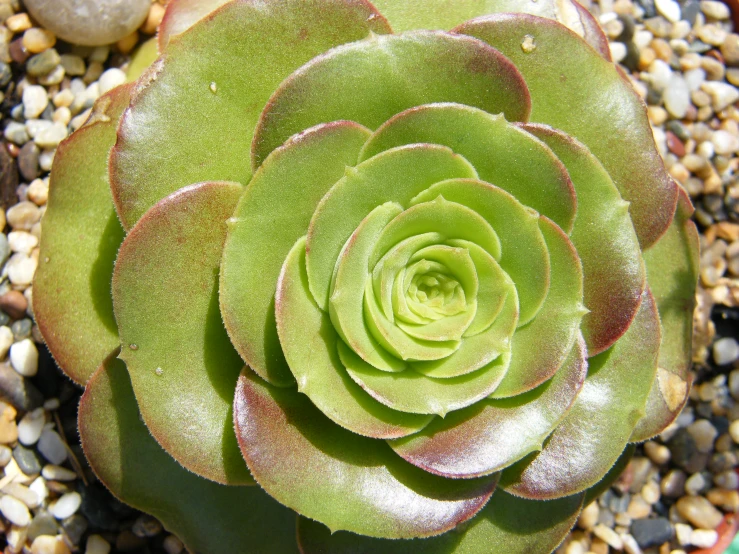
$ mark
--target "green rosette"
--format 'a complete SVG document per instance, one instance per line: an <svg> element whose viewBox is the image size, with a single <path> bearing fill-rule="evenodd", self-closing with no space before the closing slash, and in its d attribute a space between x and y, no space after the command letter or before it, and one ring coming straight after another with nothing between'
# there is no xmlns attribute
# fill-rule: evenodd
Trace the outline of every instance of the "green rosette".
<svg viewBox="0 0 739 554"><path fill-rule="evenodd" d="M676 418L689 393L690 330L699 247L688 198L668 176L656 150L642 102L609 58L607 42L593 18L576 2L505 0L417 1L313 0L171 0L158 35L159 57L135 84L117 89L99 101L93 119L61 146L54 170L33 302L39 325L61 367L86 388L79 415L83 446L93 469L118 498L155 515L197 552L550 552L562 541L586 502L612 482L636 443L656 435ZM86 240L79 250L53 236L63 223ZM84 193L95 208L76 218ZM122 440L143 453L140 460L119 446ZM159 466L153 477L137 469L145 462ZM158 500L174 491L178 500L169 508ZM214 518L229 524L215 531L203 524Z"/></svg>

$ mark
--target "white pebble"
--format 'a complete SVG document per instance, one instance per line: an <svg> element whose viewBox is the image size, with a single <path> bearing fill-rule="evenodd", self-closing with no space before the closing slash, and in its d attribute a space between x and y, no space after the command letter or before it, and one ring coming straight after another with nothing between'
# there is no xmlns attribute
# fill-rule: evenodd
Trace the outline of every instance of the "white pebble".
<svg viewBox="0 0 739 554"><path fill-rule="evenodd" d="M620 536L613 530L603 524L598 524L592 530L593 534L607 543L608 545L617 550L623 550L623 542Z"/></svg>
<svg viewBox="0 0 739 554"><path fill-rule="evenodd" d="M7 222L14 230L30 230L34 224L40 220L41 214L40 208L31 202L24 201L16 204L7 210L6 215Z"/></svg>
<svg viewBox="0 0 739 554"><path fill-rule="evenodd" d="M31 339L24 339L10 346L10 361L13 368L21 375L28 377L36 375L38 368L38 360L39 356L38 351L34 343Z"/></svg>
<svg viewBox="0 0 739 554"><path fill-rule="evenodd" d="M673 74L666 89L664 90L663 99L666 110L675 118L680 119L684 118L690 105L690 94L687 83L683 77L677 74Z"/></svg>
<svg viewBox="0 0 739 554"><path fill-rule="evenodd" d="M683 523L675 523L674 526L678 543L682 546L688 546L691 544L690 541L693 529L690 525Z"/></svg>
<svg viewBox="0 0 739 554"><path fill-rule="evenodd" d="M718 20L724 20L729 18L730 14L728 6L722 2L711 0L705 0L700 2L701 11L708 17Z"/></svg>
<svg viewBox="0 0 739 554"><path fill-rule="evenodd" d="M739 90L732 86L726 83L715 81L707 81L701 85L701 90L707 93L711 96L713 109L718 112L724 109L739 99Z"/></svg>
<svg viewBox="0 0 739 554"><path fill-rule="evenodd" d="M7 261L4 271L13 285L26 286L31 285L38 263L35 257L30 256L20 253L16 253Z"/></svg>
<svg viewBox="0 0 739 554"><path fill-rule="evenodd" d="M117 68L111 68L102 73L98 81L99 89L99 94L103 94L126 82L126 74L121 70Z"/></svg>
<svg viewBox="0 0 739 554"><path fill-rule="evenodd" d="M39 498L42 503L45 501L49 494L48 488L45 479L41 476L35 479L29 486L29 489L33 491L37 494Z"/></svg>
<svg viewBox="0 0 739 554"><path fill-rule="evenodd" d="M90 535L87 540L85 554L108 554L111 549L111 545L103 538L99 535Z"/></svg>
<svg viewBox="0 0 739 554"><path fill-rule="evenodd" d="M65 445L57 433L50 429L45 429L42 433L37 446L38 450L47 460L53 464L58 465L62 464L67 458L68 453Z"/></svg>
<svg viewBox="0 0 739 554"><path fill-rule="evenodd" d="M6 326L0 326L0 359L4 359L13 343L14 339L12 332L10 328Z"/></svg>
<svg viewBox="0 0 739 554"><path fill-rule="evenodd" d="M623 544L624 550L629 554L642 554L642 551L637 542L632 535L628 534L622 534L621 537Z"/></svg>
<svg viewBox="0 0 739 554"><path fill-rule="evenodd" d="M675 23L681 19L681 9L678 3L673 0L655 0L655 6L658 12L666 18L669 22Z"/></svg>
<svg viewBox="0 0 739 554"><path fill-rule="evenodd" d="M625 44L621 42L614 41L609 43L609 47L612 59L613 59L614 63L618 63L622 61L626 57L627 53L627 49Z"/></svg>
<svg viewBox="0 0 739 554"><path fill-rule="evenodd" d="M48 95L44 87L37 85L30 85L25 88L23 92L22 99L24 110L24 119L34 119L41 115L49 103Z"/></svg>
<svg viewBox="0 0 739 554"><path fill-rule="evenodd" d="M739 150L739 139L735 136L728 132L723 130L717 130L712 134L711 141L717 154L728 156Z"/></svg>
<svg viewBox="0 0 739 554"><path fill-rule="evenodd" d="M10 495L4 495L0 500L0 511L4 517L12 523L19 526L25 526L29 525L31 518L28 508L24 503Z"/></svg>
<svg viewBox="0 0 739 554"><path fill-rule="evenodd" d="M718 533L714 530L697 529L692 531L690 539L690 544L697 547L704 548L709 548L714 546L718 540Z"/></svg>
<svg viewBox="0 0 739 554"><path fill-rule="evenodd" d="M21 484L13 482L7 485L3 488L3 492L9 494L24 503L29 509L34 509L40 506L41 501L36 492Z"/></svg>
<svg viewBox="0 0 739 554"><path fill-rule="evenodd" d="M8 241L11 251L16 252L21 252L29 255L35 247L38 246L39 242L38 238L25 231L11 231L8 235Z"/></svg>
<svg viewBox="0 0 739 554"><path fill-rule="evenodd" d="M694 92L698 90L703 82L705 82L706 76L705 70L701 68L696 68L685 72L684 75L685 81L690 92Z"/></svg>
<svg viewBox="0 0 739 554"><path fill-rule="evenodd" d="M728 470L715 475L714 476L714 483L719 487L725 490L737 490L739 487L739 475L733 470Z"/></svg>
<svg viewBox="0 0 739 554"><path fill-rule="evenodd" d="M70 554L70 549L65 543L63 538L59 536L41 535L35 538L31 546L31 554Z"/></svg>
<svg viewBox="0 0 739 554"><path fill-rule="evenodd" d="M6 538L10 553L18 553L22 552L27 541L27 534L28 528L15 525L11 525L10 529L7 532Z"/></svg>
<svg viewBox="0 0 739 554"><path fill-rule="evenodd" d="M726 365L732 363L739 358L739 343L732 337L725 337L716 341L713 346L713 358L717 365Z"/></svg>
<svg viewBox="0 0 739 554"><path fill-rule="evenodd" d="M57 149L46 149L41 152L39 159L39 167L44 171L50 171L56 150Z"/></svg>
<svg viewBox="0 0 739 554"><path fill-rule="evenodd" d="M78 510L81 504L81 496L76 492L70 492L63 495L50 505L50 511L54 517L61 520L71 516Z"/></svg>
<svg viewBox="0 0 739 554"><path fill-rule="evenodd" d="M60 481L71 481L77 479L77 474L73 471L67 468L60 466L51 464L43 467L41 474L45 478L49 480Z"/></svg>
<svg viewBox="0 0 739 554"><path fill-rule="evenodd" d="M57 410L60 406L60 402L58 398L52 398L48 399L44 402L43 407L45 410L50 411Z"/></svg>
<svg viewBox="0 0 739 554"><path fill-rule="evenodd" d="M713 444L719 433L707 418L698 420L688 427L687 431L693 438L696 444L696 448L699 452L706 453L710 452L713 448Z"/></svg>
<svg viewBox="0 0 739 554"><path fill-rule="evenodd" d="M652 62L649 67L649 74L652 85L656 91L661 92L665 90L671 82L673 75L672 70L668 64L662 60L658 59Z"/></svg>
<svg viewBox="0 0 739 554"><path fill-rule="evenodd" d="M28 119L25 123L28 134L32 139L34 138L42 132L48 129L52 126L53 122L47 120L35 119Z"/></svg>
<svg viewBox="0 0 739 554"><path fill-rule="evenodd" d="M686 480L685 487L686 494L694 496L699 495L701 492L707 485L706 480L701 473L695 473Z"/></svg>
<svg viewBox="0 0 739 554"><path fill-rule="evenodd" d="M27 413L21 420L18 425L18 437L20 442L26 446L35 444L40 438L45 422L45 414L43 408L38 408Z"/></svg>
<svg viewBox="0 0 739 554"><path fill-rule="evenodd" d="M41 148L54 148L63 140L67 137L67 126L61 122L51 123L51 126L37 134L34 138L34 142Z"/></svg>

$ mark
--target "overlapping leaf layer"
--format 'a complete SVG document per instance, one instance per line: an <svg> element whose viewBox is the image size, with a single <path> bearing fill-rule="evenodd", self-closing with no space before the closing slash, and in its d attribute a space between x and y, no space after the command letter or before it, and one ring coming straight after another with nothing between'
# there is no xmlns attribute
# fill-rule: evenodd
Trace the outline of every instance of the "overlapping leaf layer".
<svg viewBox="0 0 739 554"><path fill-rule="evenodd" d="M654 436L673 421L687 397L692 301L697 269L697 238L688 198L666 174L650 134L644 106L609 58L607 42L592 17L575 1L367 0L171 0L159 33L160 56L137 81L102 97L90 122L61 146L55 164L33 301L39 324L61 368L87 388L80 409L80 432L91 466L118 497L162 519L193 551L206 552L549 552L562 540L587 500L616 476L634 442ZM143 463L156 465L157 473L138 471Z"/></svg>

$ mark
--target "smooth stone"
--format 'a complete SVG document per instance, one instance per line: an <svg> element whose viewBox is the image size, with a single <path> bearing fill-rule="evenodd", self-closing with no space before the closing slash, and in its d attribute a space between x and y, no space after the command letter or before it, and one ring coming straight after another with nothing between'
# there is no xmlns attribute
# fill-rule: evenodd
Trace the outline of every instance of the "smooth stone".
<svg viewBox="0 0 739 554"><path fill-rule="evenodd" d="M54 122L51 126L39 133L33 138L36 145L42 148L55 148L58 144L68 136L67 126L59 122Z"/></svg>
<svg viewBox="0 0 739 554"><path fill-rule="evenodd" d="M725 511L736 513L739 509L739 491L735 490L711 489L706 495L706 497L713 505L721 507Z"/></svg>
<svg viewBox="0 0 739 554"><path fill-rule="evenodd" d="M146 19L151 4L148 0L26 0L24 4L32 16L40 23L59 37L73 44L95 46L113 43L135 31Z"/></svg>
<svg viewBox="0 0 739 554"><path fill-rule="evenodd" d="M720 47L720 50L726 64L731 66L739 64L739 35L735 33L730 33Z"/></svg>
<svg viewBox="0 0 739 554"><path fill-rule="evenodd" d="M696 496L700 494L707 489L709 481L704 477L702 473L695 473L688 478L685 483L685 493L688 495Z"/></svg>
<svg viewBox="0 0 739 554"><path fill-rule="evenodd" d="M27 142L21 149L17 159L20 172L23 177L26 181L31 181L37 178L40 173L39 169L38 160L40 154L40 150L36 144L32 142Z"/></svg>
<svg viewBox="0 0 739 554"><path fill-rule="evenodd" d="M41 500L38 495L27 487L19 483L14 482L3 487L3 492L11 495L21 501L30 509L34 509L39 507L41 503Z"/></svg>
<svg viewBox="0 0 739 554"><path fill-rule="evenodd" d="M12 523L19 526L25 527L31 522L31 516L28 508L24 503L10 495L4 495L0 500L0 511L4 517Z"/></svg>
<svg viewBox="0 0 739 554"><path fill-rule="evenodd" d="M111 545L104 538L99 535L90 535L87 540L85 554L108 554L111 549Z"/></svg>
<svg viewBox="0 0 739 554"><path fill-rule="evenodd" d="M83 58L77 55L71 54L63 54L60 58L60 62L65 71L66 74L70 76L81 76L85 74L86 68Z"/></svg>
<svg viewBox="0 0 739 554"><path fill-rule="evenodd" d="M7 125L3 133L4 137L9 141L17 145L22 145L29 141L30 137L25 124L11 120Z"/></svg>
<svg viewBox="0 0 739 554"><path fill-rule="evenodd" d="M728 470L715 475L713 480L716 486L726 490L736 490L739 486L739 475L733 470Z"/></svg>
<svg viewBox="0 0 739 554"><path fill-rule="evenodd" d="M683 471L674 469L669 471L662 480L660 486L662 494L667 497L674 498L680 497L685 491L685 486L687 477Z"/></svg>
<svg viewBox="0 0 739 554"><path fill-rule="evenodd" d="M717 112L724 109L739 99L739 90L735 87L727 83L712 81L707 81L701 85L701 90L702 90L710 95L712 99L712 108Z"/></svg>
<svg viewBox="0 0 739 554"><path fill-rule="evenodd" d="M683 523L675 523L674 527L675 529L675 537L678 543L682 546L686 546L690 545L690 539L693 529L690 525Z"/></svg>
<svg viewBox="0 0 739 554"><path fill-rule="evenodd" d="M25 339L13 344L10 349L10 361L13 368L21 375L28 377L34 376L38 371L38 362L39 356L38 351L34 343L31 339Z"/></svg>
<svg viewBox="0 0 739 554"><path fill-rule="evenodd" d="M708 461L708 455L697 451L695 439L688 433L686 429L680 429L670 440L667 445L671 452L671 458L674 465L683 469L688 473L694 473L704 469Z"/></svg>
<svg viewBox="0 0 739 554"><path fill-rule="evenodd" d="M718 533L714 530L697 529L692 531L690 538L690 544L700 548L711 548L718 542Z"/></svg>
<svg viewBox="0 0 739 554"><path fill-rule="evenodd" d="M14 336L12 330L4 325L0 327L0 358L5 358L8 352L14 341ZM19 293L20 297L25 301L25 297ZM3 310L7 312L7 311L3 305ZM19 292L17 291L9 291L12 292ZM25 308L22 312L25 313ZM3 295L4 298L7 295Z"/></svg>
<svg viewBox="0 0 739 554"><path fill-rule="evenodd" d="M37 446L40 453L50 462L56 465L60 465L67 459L68 453L65 445L57 433L53 430L45 429L42 433Z"/></svg>
<svg viewBox="0 0 739 554"><path fill-rule="evenodd" d="M41 512L36 515L31 522L28 528L28 538L32 543L38 536L45 535L53 536L57 534L58 528L57 521L51 515L46 512Z"/></svg>
<svg viewBox="0 0 739 554"><path fill-rule="evenodd" d="M184 546L180 539L174 535L168 535L164 540L162 545L167 554L181 554L184 548Z"/></svg>
<svg viewBox="0 0 739 554"><path fill-rule="evenodd" d="M26 379L17 372L7 363L0 363L0 398L10 403L18 410L32 410L38 408L43 403L43 396L33 383ZM0 328L0 341L5 333L2 329L6 329L10 332L9 328L4 326Z"/></svg>
<svg viewBox="0 0 739 554"><path fill-rule="evenodd" d="M623 542L620 536L612 529L602 524L598 524L593 528L592 533L605 542L611 547L617 550L623 550Z"/></svg>
<svg viewBox="0 0 739 554"><path fill-rule="evenodd" d="M687 428L688 433L692 436L695 441L696 449L702 453L710 453L713 449L713 444L719 433L708 419L699 419Z"/></svg>
<svg viewBox="0 0 739 554"><path fill-rule="evenodd" d="M39 474L41 471L41 465L36 454L33 450L26 448L19 444L13 450L13 457L21 471L28 476Z"/></svg>
<svg viewBox="0 0 739 554"><path fill-rule="evenodd" d="M6 552L11 553L19 553L24 551L27 540L27 528L25 527L15 525L11 525L9 529L7 529L6 535L7 547Z"/></svg>
<svg viewBox="0 0 739 554"><path fill-rule="evenodd" d="M672 70L668 64L661 60L654 60L649 67L649 73L651 80L651 84L655 91L660 92L664 91L672 82L673 75Z"/></svg>
<svg viewBox="0 0 739 554"><path fill-rule="evenodd" d="M9 444L14 443L17 439L17 425L15 419L17 412L13 407L0 401L0 444Z"/></svg>
<svg viewBox="0 0 739 554"><path fill-rule="evenodd" d="M680 119L684 118L690 105L690 93L688 85L683 77L677 74L673 74L663 94L663 99L665 107L669 114L676 118Z"/></svg>
<svg viewBox="0 0 739 554"><path fill-rule="evenodd" d="M4 445L0 445L0 467L5 467L9 463L12 458L12 450L8 446Z"/></svg>
<svg viewBox="0 0 739 554"><path fill-rule="evenodd" d="M63 495L53 503L50 506L50 511L54 517L60 520L70 517L78 510L81 504L81 498L78 492L70 492Z"/></svg>
<svg viewBox="0 0 739 554"><path fill-rule="evenodd" d="M714 0L704 0L700 2L700 6L703 13L708 17L719 20L729 19L730 13L728 6L722 2Z"/></svg>
<svg viewBox="0 0 739 554"><path fill-rule="evenodd" d="M51 48L41 53L34 55L27 60L26 65L27 73L36 77L48 74L59 65L61 61L61 57L55 49Z"/></svg>
<svg viewBox="0 0 739 554"><path fill-rule="evenodd" d="M43 467L42 472L41 471L43 477L49 480L62 481L72 481L77 478L77 474L73 471L67 468L60 466L51 464Z"/></svg>
<svg viewBox="0 0 739 554"><path fill-rule="evenodd" d="M631 501L627 510L627 513L633 520L645 518L652 513L652 506L645 501L642 497L637 495L637 496L632 497Z"/></svg>
<svg viewBox="0 0 739 554"><path fill-rule="evenodd" d="M43 430L45 422L45 414L43 408L38 408L34 410L26 413L18 424L18 438L21 443L26 446L35 444L39 439Z"/></svg>
<svg viewBox="0 0 739 554"><path fill-rule="evenodd" d="M38 496L43 503L49 496L49 492L46 481L42 476L39 476L29 485L29 489L33 490Z"/></svg>
<svg viewBox="0 0 739 554"><path fill-rule="evenodd" d="M643 554L641 549L633 536L629 534L622 534L621 537L623 544L624 550L629 554Z"/></svg>
<svg viewBox="0 0 739 554"><path fill-rule="evenodd" d="M655 4L656 10L670 22L674 23L681 19L681 12L680 5L673 0L655 0Z"/></svg>
<svg viewBox="0 0 739 554"><path fill-rule="evenodd" d="M38 222L41 217L41 213L36 205L31 202L26 201L22 201L8 209L6 213L7 222L13 229L17 229L30 231L34 224Z"/></svg>
<svg viewBox="0 0 739 554"><path fill-rule="evenodd" d="M732 337L725 337L716 341L713 346L713 356L714 360L717 365L728 365L739 359L739 343Z"/></svg>
<svg viewBox="0 0 739 554"><path fill-rule="evenodd" d="M48 94L44 87L37 85L29 85L24 90L22 96L23 108L24 106L23 113L25 119L36 119L45 109L49 102Z"/></svg>
<svg viewBox="0 0 739 554"><path fill-rule="evenodd" d="M72 544L78 544L88 527L88 521L81 515L76 513L62 521L62 526L67 537Z"/></svg>
<svg viewBox="0 0 739 554"><path fill-rule="evenodd" d="M14 322L11 326L11 331L13 335L15 341L20 341L27 338L31 337L33 324L32 320L28 318L25 318Z"/></svg>
<svg viewBox="0 0 739 554"><path fill-rule="evenodd" d="M34 540L31 546L31 554L71 554L69 547L65 544L63 539L57 536L41 535Z"/></svg>
<svg viewBox="0 0 739 554"><path fill-rule="evenodd" d="M669 521L665 518L656 518L652 519L640 519L632 522L631 533L634 538L641 548L649 548L654 546L658 546L670 540L673 534L673 528Z"/></svg>
<svg viewBox="0 0 739 554"><path fill-rule="evenodd" d="M592 502L583 509L578 519L577 526L584 530L592 529L597 523L599 515L599 509L598 502Z"/></svg>
<svg viewBox="0 0 739 554"><path fill-rule="evenodd" d="M98 81L99 88L99 92L101 95L126 82L126 73L117 68L110 68L102 73Z"/></svg>
<svg viewBox="0 0 739 554"><path fill-rule="evenodd" d="M132 531L135 535L142 538L153 537L161 533L163 529L162 524L155 518L147 514L141 514L133 524Z"/></svg>
<svg viewBox="0 0 739 554"><path fill-rule="evenodd" d="M723 519L723 514L712 505L706 498L699 496L686 496L677 501L676 506L679 514L696 527L704 529L716 529Z"/></svg>
<svg viewBox="0 0 739 554"><path fill-rule="evenodd" d="M730 424L729 429L729 433L732 439L735 443L739 444L739 420L735 420Z"/></svg>

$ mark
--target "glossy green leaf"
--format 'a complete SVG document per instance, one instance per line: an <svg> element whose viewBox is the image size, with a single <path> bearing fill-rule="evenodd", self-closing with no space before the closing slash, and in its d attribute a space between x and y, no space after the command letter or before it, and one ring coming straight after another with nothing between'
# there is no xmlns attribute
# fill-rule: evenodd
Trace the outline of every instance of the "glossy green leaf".
<svg viewBox="0 0 739 554"><path fill-rule="evenodd" d="M427 201L437 195L443 195L446 199L469 207L485 219L495 231L501 242L501 256L499 262L516 286L521 307L519 325L524 325L533 319L539 311L548 293L550 284L550 264L547 246L539 226L537 214L525 206L509 193L497 187L480 181L457 179L439 183L422 192L411 203Z"/></svg>
<svg viewBox="0 0 739 554"><path fill-rule="evenodd" d="M391 541L364 537L345 532L331 533L326 527L302 517L298 517L298 542L303 554L322 554L328 552L332 554L406 554L410 552L422 552L426 554L477 554L481 552L519 554L547 554L555 550L573 526L581 510L583 503L583 494L551 501L533 501L515 497L498 488L486 506L474 519L441 536L428 539Z"/></svg>
<svg viewBox="0 0 739 554"><path fill-rule="evenodd" d="M410 538L440 534L471 518L486 504L497 482L497 476L468 480L451 480L432 475L409 464L394 454L385 442L362 437L340 428L320 413L306 397L288 389L272 387L247 369L239 379L235 402L235 422L243 454L257 482L273 497L302 515L319 521L334 531L345 530L381 538Z"/></svg>
<svg viewBox="0 0 739 554"><path fill-rule="evenodd" d="M431 420L431 416L422 416L394 411L372 399L347 374L338 356L337 347L338 337L327 314L317 307L307 286L307 273L305 269L305 238L300 238L287 256L278 281L276 300L276 314L277 328L285 355L298 384L298 391L308 396L315 406L335 423L358 434L376 438L393 438L413 433L423 428Z"/></svg>
<svg viewBox="0 0 739 554"><path fill-rule="evenodd" d="M164 54L141 81L137 92L121 123L118 140L111 156L111 183L117 210L125 227L129 228L157 201L180 188L192 183L211 180L226 180L246 183L252 172L248 155L254 129L261 110L278 84L295 69L331 47L364 38L371 32L389 32L387 25L370 4L344 0L289 0L268 3L239 0L227 4L180 35L171 38Z"/></svg>
<svg viewBox="0 0 739 554"><path fill-rule="evenodd" d="M502 114L489 113L474 107L450 103L439 103L414 107L393 117L378 128L362 150L360 159L364 160L390 148L412 143L427 143L444 145L466 158L477 169L480 179L511 193L520 203L550 218L567 232L571 231L577 209L577 200L571 181L563 164L545 144L506 121ZM506 218L498 215L495 221Z"/></svg>
<svg viewBox="0 0 739 554"><path fill-rule="evenodd" d="M533 389L550 378L561 367L570 351L578 333L581 320L586 311L582 305L583 291L583 278L581 264L573 245L563 231L548 219L540 218L539 225L548 248L551 262L551 284L546 301L533 321L517 330L512 340L512 355L511 366L503 381L493 394L494 398L511 397Z"/></svg>
<svg viewBox="0 0 739 554"><path fill-rule="evenodd" d="M274 152L255 173L229 222L228 236L224 247L220 283L220 304L222 316L232 342L248 365L262 377L277 386L292 385L294 381L281 350L274 322L274 296L277 279L286 256L297 239L306 233L314 210L327 190L344 175L345 166L354 163L358 150L369 134L367 130L350 122L338 122L319 126L293 138Z"/></svg>
<svg viewBox="0 0 739 554"><path fill-rule="evenodd" d="M339 120L352 120L374 130L394 115L413 107L434 102L455 102L479 108L491 113L503 113L510 121L527 121L531 106L526 85L515 66L497 51L474 38L436 31L417 31L400 35L373 35L366 40L342 46L315 58L285 80L274 93L262 114L255 135L252 150L253 164L257 165L276 147L293 134L318 123Z"/></svg>
<svg viewBox="0 0 739 554"><path fill-rule="evenodd" d="M129 102L131 84L113 90L97 100L90 121L58 146L51 175L47 212L44 216L39 265L34 278L33 311L44 339L56 361L66 374L77 383L84 384L106 356L120 344L110 294L110 286L116 254L124 235L113 206L108 182L107 155L114 143L118 119Z"/></svg>
<svg viewBox="0 0 739 554"><path fill-rule="evenodd" d="M449 412L469 406L492 393L503 378L510 362L510 352L504 352L482 368L458 377L444 378L429 377L412 370L395 373L380 371L365 362L343 343L339 343L338 351L342 362L353 380L378 401L398 411L420 414L435 414L443 416Z"/></svg>
<svg viewBox="0 0 739 554"><path fill-rule="evenodd" d="M91 378L79 406L79 427L82 446L94 472L111 492L122 501L157 518L168 531L177 535L191 552L220 552L297 554L298 550L295 540L295 513L283 507L257 486L239 487L220 485L197 476L181 467L154 440L141 420L125 365L112 355Z"/></svg>
<svg viewBox="0 0 739 554"><path fill-rule="evenodd" d="M582 262L584 278L584 302L590 312L583 317L582 328L590 357L603 352L624 334L636 315L646 283L646 276L639 243L631 221L628 203L622 199L617 189L599 161L580 143L563 133L545 126L528 124L521 126L542 140L552 149L567 168L577 193L578 203L577 219L570 237Z"/></svg>
<svg viewBox="0 0 739 554"><path fill-rule="evenodd" d="M662 340L659 356L659 368L649 396L646 415L638 424L631 439L637 441L645 440L658 434L678 416L687 399L691 384L689 374L692 358L692 321L695 302L695 288L699 272L699 239L697 229L691 218L694 211L686 192L681 189L675 218L671 226L659 242L643 254L647 266L648 280L656 300L662 326Z"/></svg>
<svg viewBox="0 0 739 554"><path fill-rule="evenodd" d="M166 7L166 10L158 29L157 35L157 39L159 51L163 52L167 46L171 38L182 33L223 5L228 3L232 0L170 0Z"/></svg>
<svg viewBox="0 0 739 554"><path fill-rule="evenodd" d="M535 499L549 499L575 494L596 484L609 471L623 451L638 420L644 415L647 396L656 371L660 339L660 328L656 305L651 294L647 289L635 320L625 335L610 350L589 359L588 377L573 406L565 418L551 435L542 451L521 461L505 471L502 477L506 490L518 496Z"/></svg>
<svg viewBox="0 0 739 554"><path fill-rule="evenodd" d="M239 484L252 481L240 455L232 424L232 404L235 385L243 363L231 345L222 323L218 305L218 271L226 230L226 222L244 189L238 183L198 183L180 190L161 201L145 214L129 233L120 248L113 277L113 302L122 344L121 358L126 362L142 416L154 438L182 465L197 474L220 483Z"/></svg>
<svg viewBox="0 0 739 554"><path fill-rule="evenodd" d="M605 60L576 35L561 25L549 20L527 15L500 14L482 18L462 25L454 30L483 39L511 59L522 73L530 89L532 98L531 122L548 124L569 134L583 142L605 167L624 199L631 203L630 209L635 229L641 245L645 249L656 242L669 226L673 216L677 199L677 187L667 173L655 145L643 102L632 87L618 72L615 65ZM522 39L528 35L534 38L535 49L522 49Z"/></svg>
<svg viewBox="0 0 739 554"><path fill-rule="evenodd" d="M392 449L407 461L427 471L452 478L466 478L489 474L501 470L532 452L541 450L544 441L569 410L582 386L587 372L587 356L584 343L581 339L573 347L564 365L551 380L534 390L510 399L481 401L471 407L448 414L444 419L436 419L421 432L411 436L389 441Z"/></svg>
<svg viewBox="0 0 739 554"><path fill-rule="evenodd" d="M395 202L405 207L414 196L439 181L454 178L476 178L476 172L466 160L445 147L432 145L413 145L387 151L353 168L347 168L345 177L338 181L322 199L312 218L309 229L306 260L311 290L319 307L326 310L336 261L344 245L361 221L376 207L387 202Z"/></svg>

